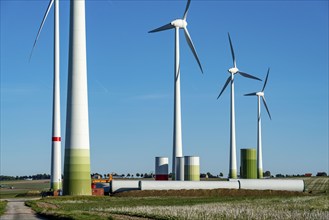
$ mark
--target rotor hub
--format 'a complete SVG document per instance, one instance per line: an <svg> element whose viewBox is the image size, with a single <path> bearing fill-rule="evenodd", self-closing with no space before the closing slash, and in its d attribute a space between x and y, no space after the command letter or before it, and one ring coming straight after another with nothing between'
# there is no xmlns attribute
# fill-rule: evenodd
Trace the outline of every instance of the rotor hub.
<svg viewBox="0 0 329 220"><path fill-rule="evenodd" d="M173 21L172 20L171 25L172 25L179 28L185 28L187 26L187 22L185 20L181 19L177 19Z"/></svg>
<svg viewBox="0 0 329 220"><path fill-rule="evenodd" d="M232 68L231 68L227 71L232 74L236 74L239 70L238 68L234 67Z"/></svg>

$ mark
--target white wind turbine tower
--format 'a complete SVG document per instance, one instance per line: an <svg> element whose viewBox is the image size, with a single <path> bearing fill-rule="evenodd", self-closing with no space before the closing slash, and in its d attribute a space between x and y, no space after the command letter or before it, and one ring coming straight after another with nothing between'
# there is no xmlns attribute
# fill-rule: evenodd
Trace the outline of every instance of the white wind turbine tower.
<svg viewBox="0 0 329 220"><path fill-rule="evenodd" d="M174 79L175 83L174 96L174 120L173 143L173 148L172 169L173 179L175 179L175 161L176 157L182 157L183 153L182 152L182 143L181 120L181 109L180 86L180 59L179 36L179 29L184 29L185 37L188 44L202 72L203 72L199 59L191 38L187 28L187 20L186 22L189 7L191 0L188 0L186 8L182 19L177 19L165 25L151 31L148 33L152 33L171 29L175 29L175 62Z"/></svg>
<svg viewBox="0 0 329 220"><path fill-rule="evenodd" d="M63 195L92 195L90 183L91 183L90 170L90 150L89 127L88 104L87 73L86 31L85 0L70 0L70 30L69 53L68 84L67 101L67 105L65 146L64 169L64 174Z"/></svg>
<svg viewBox="0 0 329 220"><path fill-rule="evenodd" d="M54 4L54 67L53 96L53 102L52 131L52 145L51 168L51 189L57 190L62 188L61 167L61 141L60 106L60 60L59 55L60 57L59 44L59 0L50 0L49 4L39 29L31 52L30 59L31 59L32 54L35 47L40 34L46 19L53 4Z"/></svg>
<svg viewBox="0 0 329 220"><path fill-rule="evenodd" d="M244 95L247 96L257 96L258 100L258 111L257 118L258 122L257 133L257 166L258 178L263 178L263 173L262 154L262 146L261 127L261 115L260 98L262 98L263 103L265 107L270 119L271 119L271 117L264 95L264 90L266 86L270 69L271 68L268 68L267 75L262 89L260 92L256 92L247 94Z"/></svg>
<svg viewBox="0 0 329 220"><path fill-rule="evenodd" d="M237 67L233 48L231 40L229 33L228 32L228 36L232 55L233 61L233 67L228 70L228 71L230 75L227 80L223 88L217 98L218 99L226 88L229 82L231 82L231 108L230 129L231 127L230 134L230 161L229 178L237 178L237 174L236 155L236 147L235 126L235 115L234 94L234 76L235 74L239 74L245 77L253 79L260 80L261 82L261 79L240 71Z"/></svg>

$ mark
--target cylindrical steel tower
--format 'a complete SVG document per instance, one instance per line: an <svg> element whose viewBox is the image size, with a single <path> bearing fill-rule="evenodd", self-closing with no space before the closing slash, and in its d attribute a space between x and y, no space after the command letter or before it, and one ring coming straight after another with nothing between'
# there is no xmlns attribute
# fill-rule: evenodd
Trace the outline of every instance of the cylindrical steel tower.
<svg viewBox="0 0 329 220"><path fill-rule="evenodd" d="M176 178L176 169L180 169L180 167L177 167L176 161L176 157L181 157L183 156L182 149L182 135L181 114L181 100L180 79L180 60L179 39L179 29L177 26L175 29L175 60L174 81L174 119L173 140L173 148L172 169L172 179L175 180Z"/></svg>
<svg viewBox="0 0 329 220"><path fill-rule="evenodd" d="M52 131L52 143L51 166L51 175L50 188L53 190L58 190L62 188L61 155L61 131L60 108L60 56L59 33L59 0L54 0L54 67L53 90L53 109L52 126L53 124Z"/></svg>
<svg viewBox="0 0 329 220"><path fill-rule="evenodd" d="M70 32L69 55L68 83L67 106L65 155L64 162L64 186L63 191L64 195L91 195L90 159L89 133L88 104L87 79L86 43L85 18L85 0L71 0L70 9Z"/></svg>

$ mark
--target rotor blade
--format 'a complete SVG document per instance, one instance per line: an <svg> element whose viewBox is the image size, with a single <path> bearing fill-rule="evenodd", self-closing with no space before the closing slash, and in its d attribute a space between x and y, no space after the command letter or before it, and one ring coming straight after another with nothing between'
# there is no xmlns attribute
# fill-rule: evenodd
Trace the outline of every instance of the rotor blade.
<svg viewBox="0 0 329 220"><path fill-rule="evenodd" d="M265 100L264 96L262 96L263 103L266 109L270 119L271 119L271 116L268 108Z"/></svg>
<svg viewBox="0 0 329 220"><path fill-rule="evenodd" d="M230 45L231 51L233 62L234 67L236 67L236 61L233 47L230 36L229 32L228 35Z"/></svg>
<svg viewBox="0 0 329 220"><path fill-rule="evenodd" d="M228 84L231 80L231 76L230 75L225 83L224 87L223 88L217 98L218 99L226 88Z"/></svg>
<svg viewBox="0 0 329 220"><path fill-rule="evenodd" d="M152 33L166 30L174 28L174 26L170 23L165 25L164 25L160 27L150 31L147 33Z"/></svg>
<svg viewBox="0 0 329 220"><path fill-rule="evenodd" d="M267 73L267 74L264 84L262 91L263 92L266 86L267 82L270 69L269 67Z"/></svg>
<svg viewBox="0 0 329 220"><path fill-rule="evenodd" d="M189 7L191 0L188 0L184 14L183 19L184 20L186 20L187 15Z"/></svg>
<svg viewBox="0 0 329 220"><path fill-rule="evenodd" d="M42 22L40 26L35 40L33 45L29 60L31 59L33 52L33 51L35 47L40 34L46 19L48 15L54 1L55 0L50 0L48 7L44 15Z"/></svg>
<svg viewBox="0 0 329 220"><path fill-rule="evenodd" d="M184 29L185 37L189 46L192 51L192 53L193 53L196 60L197 61L202 73L203 73L203 70L200 62L196 51L191 38L188 31L186 27L184 27Z"/></svg>
<svg viewBox="0 0 329 220"><path fill-rule="evenodd" d="M261 81L262 81L262 80L256 77L246 73L242 72L239 71L238 73L245 77L258 80Z"/></svg>
<svg viewBox="0 0 329 220"><path fill-rule="evenodd" d="M256 96L256 92L253 93L245 94L243 95L245 96Z"/></svg>

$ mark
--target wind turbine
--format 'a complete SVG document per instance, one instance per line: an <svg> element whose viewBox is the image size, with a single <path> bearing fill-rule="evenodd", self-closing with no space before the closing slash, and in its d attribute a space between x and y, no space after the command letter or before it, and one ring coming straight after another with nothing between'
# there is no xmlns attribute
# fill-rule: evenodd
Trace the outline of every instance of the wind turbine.
<svg viewBox="0 0 329 220"><path fill-rule="evenodd" d="M264 94L264 90L266 86L270 69L269 67L268 69L265 81L262 89L260 92L256 92L247 94L244 95L247 96L257 96L258 98L258 113L257 118L258 122L257 133L257 160L258 178L263 178L263 173L262 154L262 147L261 128L261 115L260 98L262 98L263 103L265 107L270 119L271 119L271 116L265 99Z"/></svg>
<svg viewBox="0 0 329 220"><path fill-rule="evenodd" d="M175 163L176 157L183 157L182 150L182 143L181 120L181 107L180 84L180 59L179 36L179 29L184 29L185 38L200 68L202 73L203 73L202 67L193 43L187 28L187 20L186 22L189 7L191 0L188 0L184 14L182 19L177 19L169 23L151 31L148 32L151 33L172 29L175 29L175 60L174 81L175 85L174 94L174 120L173 143L173 148L172 169L173 179L175 179L175 167L176 169Z"/></svg>
<svg viewBox="0 0 329 220"><path fill-rule="evenodd" d="M218 99L222 94L226 88L230 81L231 83L231 109L230 128L231 126L230 135L230 163L229 178L237 178L237 174L236 155L236 147L235 126L235 115L234 94L234 75L236 74L240 74L241 76L253 79L259 80L261 81L262 80L256 77L240 71L237 67L236 62L234 51L232 43L229 32L228 35L233 61L233 67L228 70L228 71L230 75L227 80L223 88L217 98Z"/></svg>
<svg viewBox="0 0 329 220"><path fill-rule="evenodd" d="M46 19L53 4L54 4L54 65L53 94L53 105L52 128L52 145L51 168L51 189L57 190L62 188L61 167L61 137L60 104L60 62L59 55L60 57L59 44L59 0L50 0L49 4L43 18L42 22L40 26L30 55L30 59L31 59L33 52L42 29L44 25Z"/></svg>

